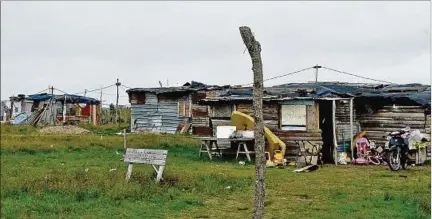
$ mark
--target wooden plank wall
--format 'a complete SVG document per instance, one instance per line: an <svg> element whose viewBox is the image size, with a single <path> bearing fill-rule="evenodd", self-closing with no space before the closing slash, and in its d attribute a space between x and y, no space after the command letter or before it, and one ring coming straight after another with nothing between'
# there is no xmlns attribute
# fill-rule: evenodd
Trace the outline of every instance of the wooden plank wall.
<svg viewBox="0 0 432 219"><path fill-rule="evenodd" d="M344 142L350 142L353 136L350 136L350 128L351 130L350 121L350 102L348 101L336 101L336 133L337 143L340 144ZM360 125L357 120L355 107L353 105L353 132L354 136L357 132L359 132Z"/></svg>
<svg viewBox="0 0 432 219"><path fill-rule="evenodd" d="M264 122L266 127L273 131L275 131L279 129L279 106L276 104L265 104L264 102L263 107L263 116ZM236 110L243 113L247 114L253 117L253 105L251 104L237 104L236 106Z"/></svg>
<svg viewBox="0 0 432 219"><path fill-rule="evenodd" d="M191 114L192 132L193 134L201 136L209 136L212 134L210 125L210 121L208 113L208 106L202 105L198 105L200 104L198 102L202 99L206 98L206 94L207 95L206 91L200 91L191 95L191 106L192 110Z"/></svg>
<svg viewBox="0 0 432 219"><path fill-rule="evenodd" d="M368 137L372 140L376 141L377 144L384 146L386 140L385 136L390 132L407 127L408 126L412 129L419 129L421 133L428 133L430 138L430 115L425 115L425 112L423 108L418 106L386 106L372 114L368 114L358 115L358 121L360 122L362 130L366 130Z"/></svg>
<svg viewBox="0 0 432 219"><path fill-rule="evenodd" d="M309 141L314 144L318 144L322 145L323 143L322 141L321 130L309 130L305 131L279 131L275 133L286 145L286 156L289 158L295 158L298 152L298 145L294 142L297 141Z"/></svg>

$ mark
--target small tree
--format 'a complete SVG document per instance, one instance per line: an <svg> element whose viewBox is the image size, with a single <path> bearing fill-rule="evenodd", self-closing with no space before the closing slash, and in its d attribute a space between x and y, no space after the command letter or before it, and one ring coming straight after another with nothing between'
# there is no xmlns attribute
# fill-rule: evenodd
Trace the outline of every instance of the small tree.
<svg viewBox="0 0 432 219"><path fill-rule="evenodd" d="M264 128L262 108L263 84L263 73L261 57L260 53L261 49L260 43L255 39L250 28L245 26L239 28L242 39L247 48L252 60L252 70L254 75L253 92L253 101L254 115L255 127L254 131L255 141L255 152L256 156L255 160L256 164L256 173L255 196L253 219L260 219L264 218L265 208L264 204L265 200L265 154L264 150L265 146L264 135Z"/></svg>

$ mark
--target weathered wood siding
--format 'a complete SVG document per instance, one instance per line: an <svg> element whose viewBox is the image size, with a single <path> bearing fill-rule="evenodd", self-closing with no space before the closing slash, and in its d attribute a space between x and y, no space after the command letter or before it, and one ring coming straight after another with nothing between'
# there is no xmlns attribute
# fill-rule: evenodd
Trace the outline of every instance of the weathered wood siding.
<svg viewBox="0 0 432 219"><path fill-rule="evenodd" d="M193 134L203 136L207 136L211 135L211 133L210 120L208 114L208 106L202 105L198 105L200 104L198 102L202 99L206 98L208 92L204 91L200 91L191 95L191 105L192 111L191 115L192 131Z"/></svg>
<svg viewBox="0 0 432 219"><path fill-rule="evenodd" d="M353 136L352 137L350 133L351 128L350 123L350 102L348 101L342 101L338 100L340 101L336 101L336 119L335 117L336 125L336 133L337 143L340 144L348 142L350 142ZM360 126L360 125L357 120L355 107L353 105L353 133L354 135L359 132Z"/></svg>
<svg viewBox="0 0 432 219"><path fill-rule="evenodd" d="M263 116L264 122L266 127L273 131L275 131L279 129L279 106L276 104L268 104L264 103L263 106ZM237 104L236 106L236 110L240 112L244 113L253 117L253 105L251 104Z"/></svg>
<svg viewBox="0 0 432 219"><path fill-rule="evenodd" d="M423 133L428 133L430 139L430 115L426 115L425 111L422 107L414 106L387 106L378 110L372 114L368 114L358 115L358 121L360 122L362 130L366 130L369 138L374 141L378 144L384 145L386 141L386 137L388 133L396 130L404 128L408 126L412 129L419 129Z"/></svg>
<svg viewBox="0 0 432 219"><path fill-rule="evenodd" d="M307 131L279 131L275 133L286 145L286 156L289 158L293 158L297 155L298 151L298 146L295 141L309 141L314 144L318 144L322 145L323 144L322 140L321 131L319 130L309 130Z"/></svg>

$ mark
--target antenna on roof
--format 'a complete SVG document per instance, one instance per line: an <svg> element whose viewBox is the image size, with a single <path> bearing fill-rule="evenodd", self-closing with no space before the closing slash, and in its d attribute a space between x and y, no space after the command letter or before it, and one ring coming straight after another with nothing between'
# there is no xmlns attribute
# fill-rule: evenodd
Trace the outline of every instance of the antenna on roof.
<svg viewBox="0 0 432 219"><path fill-rule="evenodd" d="M312 68L315 68L315 83L318 83L318 69L322 67L318 65L316 65Z"/></svg>
<svg viewBox="0 0 432 219"><path fill-rule="evenodd" d="M162 83L159 79L159 83L160 87L163 87Z"/></svg>

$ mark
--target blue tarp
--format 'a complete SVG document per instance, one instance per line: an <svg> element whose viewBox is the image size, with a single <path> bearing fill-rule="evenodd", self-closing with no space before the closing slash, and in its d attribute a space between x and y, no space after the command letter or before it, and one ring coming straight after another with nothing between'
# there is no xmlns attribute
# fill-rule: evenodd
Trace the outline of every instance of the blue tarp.
<svg viewBox="0 0 432 219"><path fill-rule="evenodd" d="M393 102L409 102L426 107L430 107L431 101L431 91L429 85L413 84L387 85L388 86L380 85L372 85L340 84L300 83L294 83L292 84L288 84L280 85L264 89L264 94L281 97L304 97L313 99L316 98L322 98L331 96L365 98L372 98L376 100L389 100ZM239 90L236 89L230 90L219 96L226 97L239 96L249 98L253 95L252 87ZM408 88L413 87L419 88L424 91L418 92L414 91L400 92L389 92L389 90L397 88ZM282 90L279 88L302 89L313 89L313 92L303 93Z"/></svg>
<svg viewBox="0 0 432 219"><path fill-rule="evenodd" d="M69 94L61 95L41 94L36 94L34 95L30 95L25 99L33 100L37 100L41 101L48 100L52 98L57 101L64 101L66 96L66 103L75 103L94 104L98 104L101 102L93 98L76 95Z"/></svg>

